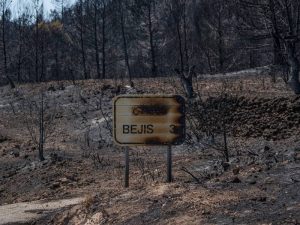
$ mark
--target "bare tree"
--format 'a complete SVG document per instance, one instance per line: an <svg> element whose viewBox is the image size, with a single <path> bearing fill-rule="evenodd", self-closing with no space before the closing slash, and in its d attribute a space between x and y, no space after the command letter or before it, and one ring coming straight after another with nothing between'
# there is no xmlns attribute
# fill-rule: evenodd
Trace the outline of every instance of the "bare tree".
<svg viewBox="0 0 300 225"><path fill-rule="evenodd" d="M40 0L33 0L34 10L35 28L34 26L35 32L34 40L35 50L35 81L38 82L40 81L39 68L39 50L40 46L39 27L39 23L41 22L43 15L43 4L40 3Z"/></svg>
<svg viewBox="0 0 300 225"><path fill-rule="evenodd" d="M80 49L82 62L83 72L84 79L88 79L87 67L86 60L86 56L85 41L84 37L86 28L85 26L84 11L84 4L83 0L81 0L77 3L76 8L77 24L76 28L78 29L80 38Z"/></svg>
<svg viewBox="0 0 300 225"><path fill-rule="evenodd" d="M147 11L147 17L149 37L150 48L151 56L151 63L152 67L151 68L152 74L153 76L157 76L157 70L156 59L154 42L154 38L153 23L152 18L153 20L153 4L154 4L153 0L149 0L146 5Z"/></svg>
<svg viewBox="0 0 300 225"><path fill-rule="evenodd" d="M13 81L9 75L8 72L7 52L7 48L6 29L6 22L10 4L12 2L9 0L1 0L0 3L1 9L1 13L2 37L2 45L3 58L4 74L8 81L11 87L11 88L15 88L15 85Z"/></svg>
<svg viewBox="0 0 300 225"><path fill-rule="evenodd" d="M193 78L195 75L195 66L193 66L189 68L188 72L182 71L184 72L182 72L177 69L175 69L175 72L179 75L181 82L182 85L185 91L187 98L191 99L191 98L195 97L195 95L193 85Z"/></svg>
<svg viewBox="0 0 300 225"><path fill-rule="evenodd" d="M300 92L299 83L299 10L299 1L285 0L174 0L78 0L72 5L67 4L68 0L51 0L56 6L47 19L42 17L42 0L31 0L33 12L10 17L8 8L10 0L0 0L2 16L1 53L3 61L3 74L5 78L0 81L2 85L8 80L13 87L13 80L33 81L37 82L56 79L69 79L82 78L87 79L91 77L108 78L125 73L131 83L133 76L170 76L176 67L180 73L182 81L191 80L190 72L193 65L197 65L194 73L223 73L252 67L265 66L271 64L282 66L289 66L289 83L296 93ZM62 33L41 33L41 25L58 24L62 26ZM188 79L183 79L182 74Z"/></svg>
<svg viewBox="0 0 300 225"><path fill-rule="evenodd" d="M59 12L60 10L60 18L63 25L64 22L64 15L65 7L68 1L66 0L52 0L54 4L55 4L57 9L58 9Z"/></svg>
<svg viewBox="0 0 300 225"><path fill-rule="evenodd" d="M45 158L44 157L44 152L45 134L44 117L44 94L42 91L41 96L39 114L39 148L38 146L39 154L39 158L42 162Z"/></svg>
<svg viewBox="0 0 300 225"><path fill-rule="evenodd" d="M128 47L126 35L126 8L125 8L127 1L118 0L118 9L120 13L120 21L121 33L122 37L123 45L124 58L127 70L127 72L129 79L129 83L133 88L132 75L131 69L129 61Z"/></svg>
<svg viewBox="0 0 300 225"><path fill-rule="evenodd" d="M200 99L192 105L188 112L188 116L187 117L192 130L198 141L200 141L206 147L212 148L220 152L224 158L224 161L229 162L230 156L230 150L228 146L228 136L232 133L233 129L233 121L231 120L231 116L234 111L236 107L237 102L235 97L231 95L224 92L224 89L214 97L210 97L205 100Z"/></svg>
<svg viewBox="0 0 300 225"><path fill-rule="evenodd" d="M106 77L106 46L107 42L106 29L106 25L107 21L106 20L107 16L106 7L107 2L105 0L101 0L101 7L100 5L101 11L102 27L101 31L102 37L102 78L105 79Z"/></svg>
<svg viewBox="0 0 300 225"><path fill-rule="evenodd" d="M57 110L57 105L55 99L50 97L45 98L45 92L41 91L37 97L32 97L22 96L23 99L18 110L28 132L33 142L37 147L38 151L38 156L41 161L45 160L44 153L44 148L47 138L48 138L54 135L55 127L54 121L56 116Z"/></svg>
<svg viewBox="0 0 300 225"><path fill-rule="evenodd" d="M183 13L184 15L183 9L185 9L186 8L182 6L186 3L184 1L182 5L180 0L180 3L179 1L171 0L169 3L169 8L171 15L172 13L172 19L173 17L175 27L178 47L179 56L180 64L180 76L182 76L185 70L186 66L185 67L184 56L183 45L187 45L185 43L183 44L184 41L182 35ZM185 30L184 33L186 34Z"/></svg>
<svg viewBox="0 0 300 225"><path fill-rule="evenodd" d="M295 94L300 94L300 88L299 75L300 65L297 51L300 41L300 2L291 0L267 0L259 1L255 0L249 1L239 0L240 7L247 17L241 16L245 25L253 30L252 32L253 36L257 36L272 39L274 52L274 64L281 63L283 55L286 55L287 61L290 68L290 78L288 82L289 85Z"/></svg>
<svg viewBox="0 0 300 225"><path fill-rule="evenodd" d="M193 22L195 31L194 34L197 39L196 39L200 46L200 50L199 51L203 53L207 60L207 63L209 66L210 73L218 72L223 73L227 70L231 68L235 62L234 59L235 55L237 52L235 44L238 43L238 39L234 35L234 30L235 22L232 9L233 1L227 0L226 1L218 0L206 1L208 0L199 0L194 9L193 15ZM230 48L230 51L226 50Z"/></svg>
<svg viewBox="0 0 300 225"><path fill-rule="evenodd" d="M135 16L135 19L138 21L137 26L138 26L137 30L139 33L140 38L142 38L143 45L142 45L145 50L145 52L143 48L140 52L144 55L146 51L146 54L149 61L150 72L151 76L155 77L158 75L157 56L157 52L158 50L156 45L157 39L156 37L158 24L157 23L157 16L156 18L157 12L157 0L142 0L140 1L134 1L134 5L132 7L132 11Z"/></svg>
<svg viewBox="0 0 300 225"><path fill-rule="evenodd" d="M98 0L94 0L93 2L94 16L93 20L94 32L94 36L95 52L96 70L97 74L97 78L100 79L101 77L100 66L99 49L98 32L98 26L99 20L98 22L99 8L99 2Z"/></svg>
<svg viewBox="0 0 300 225"><path fill-rule="evenodd" d="M30 15L27 8L26 9L25 5L19 5L18 7L16 23L17 37L18 37L17 40L17 63L16 61L17 67L17 81L20 82L24 80L24 79L22 76L22 68L24 63L25 55L25 44L26 28L28 25L28 23ZM25 9L23 12L23 7L25 7Z"/></svg>

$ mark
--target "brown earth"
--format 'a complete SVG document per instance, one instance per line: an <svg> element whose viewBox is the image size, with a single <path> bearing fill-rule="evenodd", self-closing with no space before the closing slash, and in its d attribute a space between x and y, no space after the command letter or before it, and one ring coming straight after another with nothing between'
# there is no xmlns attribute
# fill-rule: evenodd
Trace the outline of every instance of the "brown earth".
<svg viewBox="0 0 300 225"><path fill-rule="evenodd" d="M276 97L272 98L252 97L240 97L230 95L232 96L210 97L201 103L197 102L196 113L208 114L210 117L214 117L214 114L219 120L224 115L228 129L234 136L247 137L255 137L253 138L263 137L268 140L285 139L295 135L299 135L300 129L300 97ZM204 120L211 120L215 118L201 117L201 123L208 123Z"/></svg>
<svg viewBox="0 0 300 225"><path fill-rule="evenodd" d="M120 93L182 93L179 82L168 79L136 80L136 90L130 90L108 81L101 83L97 81L80 81L75 86L68 82L53 82L36 85L25 84L13 92L6 87L0 89L0 205L38 200L47 201L78 197L85 197L84 201L78 205L37 212L34 220L29 220L27 224L86 224L300 224L300 167L299 110L300 100L287 90L282 82L271 84L268 78L255 79L225 80L201 79L195 84L195 88L203 100L197 107L202 110L200 106L209 106L214 109L225 102L229 112L225 117L229 130L228 145L230 153L230 163L225 166L222 153L211 145L204 144L205 136L200 142L196 142L188 126L188 143L173 148L174 171L174 182L170 184L165 183L165 147L130 148L130 188L123 189L123 149L112 144L109 129L111 113L111 98ZM59 103L52 122L55 128L47 140L45 151L46 161L40 162L37 158L37 148L28 133L24 116L30 112L21 109L23 98L38 99L38 94L41 89L47 90L46 99L53 99ZM216 131L216 142L223 141ZM55 103L49 104L49 112ZM228 97L224 100L225 92Z"/></svg>

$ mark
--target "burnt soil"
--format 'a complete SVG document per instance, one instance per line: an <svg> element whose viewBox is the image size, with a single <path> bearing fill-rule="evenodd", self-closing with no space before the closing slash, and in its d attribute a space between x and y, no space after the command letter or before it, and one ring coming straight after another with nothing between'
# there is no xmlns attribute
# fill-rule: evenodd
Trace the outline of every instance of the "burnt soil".
<svg viewBox="0 0 300 225"><path fill-rule="evenodd" d="M201 80L195 87L202 100L196 104L197 111L191 112L198 123L205 120L196 130L202 134L202 139L198 141L191 130L196 128L187 123L187 141L182 145L173 147L173 184L166 183L165 147L130 147L130 188L123 188L123 176L124 172L123 149L113 145L110 132L112 99L116 94L129 93L148 93L183 94L178 81L163 79L135 80L135 90L116 85L111 81L81 81L74 85L70 82L51 82L38 85L25 84L13 91L6 87L0 87L0 205L38 200L47 201L69 198L81 197L85 199L81 204L48 211L38 211L35 221L28 221L28 224L259 224L300 224L300 140L299 136L300 100L286 89L282 83L272 84L268 80L246 79L235 81L227 81L226 93L217 91L223 83L218 80ZM46 100L54 99L57 105L52 122L54 128L46 142L45 151L46 160L42 162L38 160L37 146L29 135L24 118L29 113L20 107L24 98L33 100L38 98L40 89L46 90ZM223 155L219 148L222 143L222 132L216 130L214 143L202 128L217 120L226 122L230 162L225 164ZM209 117L203 115L203 111L208 112ZM49 104L49 113L54 103ZM218 121L214 127L220 126ZM207 122L210 117L215 119Z"/></svg>
<svg viewBox="0 0 300 225"><path fill-rule="evenodd" d="M252 97L223 96L219 97L210 97L199 104L199 101L197 103L195 115L201 117L203 123L212 123L213 119L221 121L224 120L229 131L233 135L237 137L253 137L255 138L262 137L268 140L276 140L285 139L295 135L299 135L300 119L300 97L276 97L272 98ZM217 118L204 118L199 115L199 112Z"/></svg>

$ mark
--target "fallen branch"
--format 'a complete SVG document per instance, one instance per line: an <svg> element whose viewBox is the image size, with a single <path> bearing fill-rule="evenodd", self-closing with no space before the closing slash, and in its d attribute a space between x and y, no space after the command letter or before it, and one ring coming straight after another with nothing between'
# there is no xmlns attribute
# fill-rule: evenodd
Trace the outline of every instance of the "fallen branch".
<svg viewBox="0 0 300 225"><path fill-rule="evenodd" d="M199 185L201 183L199 179L200 178L198 178L190 172L187 168L183 167L182 166L181 170L186 173L189 174Z"/></svg>

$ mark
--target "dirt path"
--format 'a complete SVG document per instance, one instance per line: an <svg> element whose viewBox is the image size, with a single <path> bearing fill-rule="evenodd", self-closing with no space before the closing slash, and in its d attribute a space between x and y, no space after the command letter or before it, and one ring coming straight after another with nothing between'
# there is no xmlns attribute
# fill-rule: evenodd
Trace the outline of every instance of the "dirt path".
<svg viewBox="0 0 300 225"><path fill-rule="evenodd" d="M83 198L75 198L71 199L67 199L55 201L45 202L47 201L38 201L22 203L18 203L0 206L0 225L15 223L26 223L38 218L53 210L61 208L72 205L74 205L78 204L83 201Z"/></svg>

